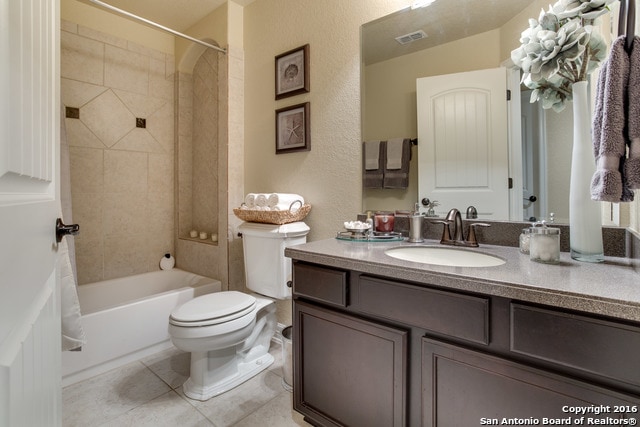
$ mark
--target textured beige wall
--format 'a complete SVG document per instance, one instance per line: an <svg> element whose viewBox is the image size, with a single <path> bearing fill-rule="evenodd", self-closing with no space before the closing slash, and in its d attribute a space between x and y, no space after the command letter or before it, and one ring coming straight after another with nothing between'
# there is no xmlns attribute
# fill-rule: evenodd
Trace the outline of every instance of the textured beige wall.
<svg viewBox="0 0 640 427"><path fill-rule="evenodd" d="M364 23L400 9L410 4L410 0L322 0L258 0L244 9L245 85L245 192L294 192L302 195L314 206L306 221L311 228L309 240L333 237L346 219L353 219L362 208L360 107L360 26ZM307 43L310 44L310 93L274 101L274 56ZM310 101L311 121L311 151L275 155L275 109Z"/></svg>
<svg viewBox="0 0 640 427"><path fill-rule="evenodd" d="M174 37L171 35L144 25L139 24L131 20L119 16L100 8L74 0L61 0L61 18L106 33L114 35L165 53L174 54Z"/></svg>
<svg viewBox="0 0 640 427"><path fill-rule="evenodd" d="M511 51L519 47L520 43L519 41L521 34L528 26L528 18L534 18L538 19L541 9L547 10L552 1L548 0L532 0L530 5L500 28L501 32L500 57L502 62L510 58Z"/></svg>
<svg viewBox="0 0 640 427"><path fill-rule="evenodd" d="M226 47L228 38L227 34L228 6L224 4L211 13L204 17L190 28L184 31L184 33L197 39L209 42L221 47ZM194 64L201 52L205 48L201 46L182 38L175 38L175 50L176 62L178 70L192 73Z"/></svg>
<svg viewBox="0 0 640 427"><path fill-rule="evenodd" d="M245 192L292 192L301 194L313 205L312 211L305 221L312 228L307 240L314 240L333 237L346 219L353 219L362 207L360 97L360 26L364 23L409 6L411 0L322 0L259 0L244 8L244 49L245 105L244 124ZM275 109L310 101L311 121L311 151L305 152L275 155ZM308 43L310 44L310 93L274 101L274 56ZM278 322L291 325L291 301L280 301L278 305Z"/></svg>

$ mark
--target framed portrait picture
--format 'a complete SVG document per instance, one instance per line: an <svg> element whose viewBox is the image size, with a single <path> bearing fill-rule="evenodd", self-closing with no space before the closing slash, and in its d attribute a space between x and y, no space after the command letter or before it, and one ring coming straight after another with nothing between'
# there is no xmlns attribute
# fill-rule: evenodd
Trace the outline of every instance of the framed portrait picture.
<svg viewBox="0 0 640 427"><path fill-rule="evenodd" d="M308 44L279 55L275 57L275 100L307 92L309 92L309 44Z"/></svg>
<svg viewBox="0 0 640 427"><path fill-rule="evenodd" d="M276 110L276 154L300 151L306 151L310 150L310 102L287 107Z"/></svg>

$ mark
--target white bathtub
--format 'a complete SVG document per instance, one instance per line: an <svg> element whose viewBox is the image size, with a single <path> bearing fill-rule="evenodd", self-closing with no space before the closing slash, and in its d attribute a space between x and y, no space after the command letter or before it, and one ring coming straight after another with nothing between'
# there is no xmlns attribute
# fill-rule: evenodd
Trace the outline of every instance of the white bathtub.
<svg viewBox="0 0 640 427"><path fill-rule="evenodd" d="M82 316L82 323L87 341L80 352L62 352L62 386L69 385L173 346L168 333L168 319L171 311L177 306L197 296L222 290L220 281L180 270L174 269L153 272L78 286L78 291Z"/></svg>

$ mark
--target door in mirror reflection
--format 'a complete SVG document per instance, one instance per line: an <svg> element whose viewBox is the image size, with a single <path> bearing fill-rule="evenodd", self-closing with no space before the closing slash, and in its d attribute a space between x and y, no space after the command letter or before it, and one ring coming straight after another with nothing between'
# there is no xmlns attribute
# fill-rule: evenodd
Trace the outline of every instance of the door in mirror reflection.
<svg viewBox="0 0 640 427"><path fill-rule="evenodd" d="M436 214L443 216L451 207L464 211L468 205L475 205L480 219L509 220L508 139L508 128L506 86L506 69L500 68L462 73L422 78L417 79L417 101L419 150L419 197L438 201L440 205L436 209Z"/></svg>

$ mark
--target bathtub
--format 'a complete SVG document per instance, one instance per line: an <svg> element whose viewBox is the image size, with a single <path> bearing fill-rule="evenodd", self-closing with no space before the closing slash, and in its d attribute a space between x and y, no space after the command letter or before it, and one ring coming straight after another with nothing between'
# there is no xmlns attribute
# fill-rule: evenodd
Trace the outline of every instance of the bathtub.
<svg viewBox="0 0 640 427"><path fill-rule="evenodd" d="M171 311L177 306L197 296L222 290L220 281L176 269L141 274L78 286L78 293L82 315L81 319L86 337L86 343L80 352L62 352L62 386L69 385L131 362L165 349L172 347L168 331L168 319Z"/></svg>

